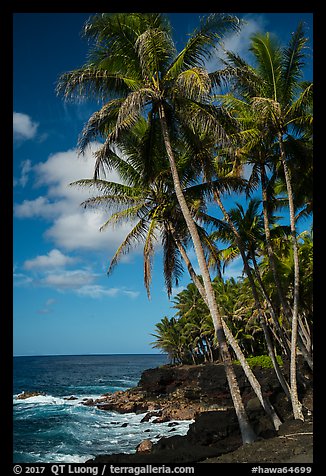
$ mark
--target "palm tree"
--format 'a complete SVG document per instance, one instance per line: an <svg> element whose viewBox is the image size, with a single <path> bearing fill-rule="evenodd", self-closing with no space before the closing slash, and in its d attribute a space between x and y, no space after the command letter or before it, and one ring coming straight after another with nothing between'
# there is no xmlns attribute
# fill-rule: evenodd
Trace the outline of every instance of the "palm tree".
<svg viewBox="0 0 326 476"><path fill-rule="evenodd" d="M112 273L115 267L123 255L129 253L133 246L143 243L144 271L144 285L150 298L151 271L156 242L161 242L163 251L163 268L167 293L170 298L173 286L178 286L179 279L183 271L182 261L180 257L180 248L188 245L188 232L176 198L167 160L160 146L160 137L153 137L155 125L140 117L138 121L128 134L120 137L118 146L113 147L107 155L107 161L118 173L123 183L109 181L102 178L82 179L72 183L71 185L87 188L95 191L96 195L89 198L81 204L86 208L102 208L111 215L99 230L103 231L109 226L114 226L123 223L130 223L131 229L111 259L108 269L108 274ZM185 176L182 185L188 196L188 205L199 218L203 216L207 222L209 218L205 213L205 203L203 199L203 192L199 186L192 186L192 179ZM197 221L196 226L202 242L202 246L217 258L218 251L210 241L204 228ZM182 151L182 145L177 144L178 150ZM149 168L149 160L154 161Z"/></svg>
<svg viewBox="0 0 326 476"><path fill-rule="evenodd" d="M183 50L178 55L173 43L170 29L166 18L161 14L101 14L91 18L85 28L85 34L94 39L96 44L88 63L80 69L61 75L57 89L67 97L91 95L106 101L102 109L91 118L84 134L84 144L97 134L105 136L105 142L97 156L96 172L105 164L105 159L113 143L134 125L142 114L147 114L150 120L158 118L161 128L163 140L169 162L175 193L193 243L203 280L210 312L212 317L229 386L244 443L251 442L256 438L250 425L241 397L226 340L220 315L216 303L213 287L197 227L184 195L175 154L171 139L175 135L181 135L190 118L196 123L205 119L205 125L222 137L223 131L214 109L209 102L211 83L210 78L203 65L211 49L225 32L237 29L239 25L238 19L229 15L212 14L204 21L199 29L191 36Z"/></svg>
<svg viewBox="0 0 326 476"><path fill-rule="evenodd" d="M231 240L233 252L231 256L235 257L234 246L238 248L242 258L245 272L248 278L254 299L255 307L259 317L259 321L264 333L265 338L269 355L273 364L274 369L281 385L286 394L290 399L290 391L289 386L283 374L276 357L272 340L264 311L261 302L257 287L249 263L249 259L254 259L253 246L254 235L253 228L258 228L258 233L261 233L259 229L259 222L256 221L257 215L253 211L258 208L259 201L251 200L248 207L248 213L245 213L241 205L237 203L237 209L227 212L223 206L219 194L217 198L220 206L225 216L229 230L228 229L227 239ZM212 234L211 237L221 237L225 237L225 226L222 236L217 232ZM216 191L215 196L218 195Z"/></svg>
<svg viewBox="0 0 326 476"><path fill-rule="evenodd" d="M260 118L252 108L250 103L236 98L229 93L218 97L241 125L242 129L234 134L236 151L235 155L237 160L233 168L238 174L241 164L240 159L251 167L251 172L248 181L247 196L260 184L261 188L266 246L269 260L280 302L283 308L285 317L291 328L291 312L290 305L285 296L274 253L272 235L275 235L276 229L271 229L274 221L273 212L289 201L277 196L284 191L284 181L280 180L280 171L275 166L277 154L273 142L273 138L268 130L261 134L265 129L265 119ZM284 144L289 155L292 170L296 171L297 182L299 185L296 189L296 210L300 209L304 204L303 197L307 197L307 205L297 214L296 219L309 214L312 209L311 178L311 150L308 138L295 138L288 137ZM299 324L298 345L308 365L313 368L312 359L302 337L305 330L299 315ZM269 304L269 307L275 326L279 328L277 317L272 305L271 301L264 290L254 258L252 257L257 277L265 298ZM280 334L286 354L290 353L286 337L280 329ZM270 178L267 174L267 169L275 168L275 171ZM283 233L287 227L278 226L277 230ZM230 218L224 210L225 219L232 225ZM240 59L236 58L234 62L238 65ZM219 195L216 198L221 207ZM227 156L223 160L229 161ZM302 171L306 171L305 175Z"/></svg>
<svg viewBox="0 0 326 476"><path fill-rule="evenodd" d="M262 201L257 198L251 198L248 203L246 212L241 204L236 203L236 207L228 211L229 222L231 222L236 229L239 237L236 241L231 227L225 226L218 232L212 234L211 238L217 237L223 241L232 243L222 252L226 257L226 263L238 256L240 251L237 245L240 238L243 249L243 255L245 255L247 260L252 262L254 273L260 288L262 295L266 301L274 325L278 335L277 339L284 351L286 356L290 357L290 351L287 338L280 325L277 317L277 313L264 285L258 263L256 257L264 253L265 241L268 243L266 232L265 212L262 218L259 208ZM288 228L280 225L275 226L277 217L271 216L267 226L274 225L272 232L269 235L277 236L284 235ZM272 267L273 271L274 274L274 267Z"/></svg>
<svg viewBox="0 0 326 476"><path fill-rule="evenodd" d="M290 380L291 384L291 397L294 416L297 419L303 419L301 405L298 399L296 373L296 356L298 321L299 288L300 284L299 273L299 264L293 188L284 142L286 135L299 134L312 124L311 104L313 83L307 82L299 82L303 75L303 68L305 56L304 51L307 41L304 35L303 25L301 23L292 35L287 47L282 48L268 35L257 34L252 37L251 49L257 64L255 68L251 67L235 55L229 54L232 65L226 69L222 75L235 78L238 90L238 94L247 99L256 115L265 123L265 130L272 134L279 149L279 162L283 169L288 199L294 266L294 286L292 316L291 349Z"/></svg>
<svg viewBox="0 0 326 476"><path fill-rule="evenodd" d="M129 252L133 244L144 243L144 282L149 296L152 255L148 253L149 243L159 237L162 241L165 279L168 295L171 295L173 276L176 282L182 267L177 254L179 252L201 296L201 300L196 301L196 313L198 313L198 303L207 303L205 292L202 282L195 273L185 248L189 241L184 221L177 203L169 174L164 173L164 154L148 132L149 124L142 117L129 134L119 139L119 146L110 151L108 159L110 163L128 185L101 179L83 179L71 184L94 189L98 194L82 203L84 207L102 207L109 212L116 210L100 229L104 230L108 225L132 220L132 228L112 258L108 272L112 272L122 254ZM166 326L166 318L156 335L157 339L155 347L163 349L170 355L171 361L180 363L189 361L189 354L195 364L197 355L194 351L195 343L205 340L208 361L213 359L213 350L214 330L207 319L207 312L203 310L204 318L199 322L192 322L192 316L183 315L183 324L179 321L171 322ZM276 429L281 423L273 408L263 395L260 385L246 361L237 341L222 317L222 322L225 335L263 407L271 418ZM184 180L183 185L188 197L187 201L198 218L209 224L211 219L213 225L220 223L206 214L203 198L207 188L206 184L190 186ZM197 224L203 245L217 260L217 251L209 240L205 231ZM227 293L218 289L217 298L221 308ZM148 169L148 152L155 158L155 168ZM188 339L200 328L200 334L194 337L195 342ZM214 284L215 292L217 283L215 279ZM183 150L178 143L178 150ZM150 139L151 147L147 144ZM192 296L196 297L196 291Z"/></svg>
<svg viewBox="0 0 326 476"><path fill-rule="evenodd" d="M312 287L312 277L313 251L311 235L307 232L302 232L298 237L300 276L301 276L300 283L300 319L299 336L309 354L312 354L312 342L311 335L313 298ZM280 237L274 241L274 246L276 262L279 274L282 276L282 286L287 299L289 300L293 299L293 278L294 274L293 255L293 249L289 237ZM269 263L263 258L260 265L263 279L267 288L272 289Z"/></svg>

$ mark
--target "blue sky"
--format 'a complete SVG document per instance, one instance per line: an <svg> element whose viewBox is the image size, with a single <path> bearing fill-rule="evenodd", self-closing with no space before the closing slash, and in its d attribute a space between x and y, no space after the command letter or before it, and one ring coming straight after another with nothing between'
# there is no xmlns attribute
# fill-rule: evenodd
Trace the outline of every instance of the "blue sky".
<svg viewBox="0 0 326 476"><path fill-rule="evenodd" d="M102 212L86 211L79 205L88 196L87 192L67 186L71 181L92 176L93 168L92 150L83 157L77 157L76 147L78 136L85 122L97 106L91 103L67 104L55 94L55 84L60 74L80 66L85 62L89 44L80 35L83 25L92 13L15 13L14 18L13 54L14 76L13 90L14 158L14 258L14 355L29 355L112 353L154 353L150 344L155 325L164 315L172 316L173 310L165 292L159 247L154 263L151 301L148 300L144 286L141 249L136 249L118 265L110 277L106 277L106 270L110 259L127 232L127 227L99 232L99 228L106 219ZM246 55L250 35L258 30L274 32L282 42L287 42L301 20L305 21L308 37L313 35L312 13L241 13L247 22L240 34L227 39L225 47ZM199 14L187 13L169 14L174 30L177 47L182 47L187 36L198 23ZM227 273L236 276L242 272L238 262ZM312 56L306 71L306 79L312 79ZM186 272L180 289L189 282Z"/></svg>

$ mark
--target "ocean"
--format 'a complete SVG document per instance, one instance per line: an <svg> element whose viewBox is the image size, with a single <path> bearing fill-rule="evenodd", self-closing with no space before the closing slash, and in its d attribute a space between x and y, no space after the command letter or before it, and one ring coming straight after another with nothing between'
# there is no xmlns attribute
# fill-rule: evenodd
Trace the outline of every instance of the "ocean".
<svg viewBox="0 0 326 476"><path fill-rule="evenodd" d="M144 354L130 355L119 355L55 356L40 356L14 357L13 422L14 463L82 463L98 454L131 453L135 451L137 445L144 439L150 439L155 443L161 436L185 435L191 421L179 421L172 428L169 422L157 424L141 421L144 415L132 413L124 414L102 410L80 404L86 398L97 398L105 393L123 390L136 386L143 371L168 363L165 355ZM24 391L37 391L45 394L21 400L16 396ZM73 395L77 400L65 400Z"/></svg>

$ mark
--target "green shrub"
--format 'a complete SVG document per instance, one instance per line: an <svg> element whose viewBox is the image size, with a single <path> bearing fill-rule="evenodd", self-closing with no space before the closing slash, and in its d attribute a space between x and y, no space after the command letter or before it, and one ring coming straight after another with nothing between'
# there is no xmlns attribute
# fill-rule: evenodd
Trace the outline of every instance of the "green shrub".
<svg viewBox="0 0 326 476"><path fill-rule="evenodd" d="M268 355L261 355L259 356L254 356L246 358L246 360L251 368L258 366L262 368L273 368L273 365L271 359ZM281 356L277 355L276 357L278 362L280 366L283 366L283 362ZM232 362L237 365L240 365L240 363L237 359Z"/></svg>

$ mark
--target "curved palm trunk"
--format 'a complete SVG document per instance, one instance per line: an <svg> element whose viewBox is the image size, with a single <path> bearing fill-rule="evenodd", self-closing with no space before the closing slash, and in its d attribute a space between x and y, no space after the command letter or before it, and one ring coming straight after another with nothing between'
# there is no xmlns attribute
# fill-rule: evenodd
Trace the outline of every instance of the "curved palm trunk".
<svg viewBox="0 0 326 476"><path fill-rule="evenodd" d="M274 350L268 327L265 322L265 317L260 302L257 290L245 252L242 240L235 226L225 208L222 202L218 191L214 190L214 197L218 204L227 222L231 228L234 234L237 246L238 246L243 262L245 271L249 281L252 291L255 303L255 306L258 312L259 320L261 326L263 330L269 356L271 359L276 375L286 395L290 398L290 389L288 384L277 361Z"/></svg>
<svg viewBox="0 0 326 476"><path fill-rule="evenodd" d="M261 179L263 203L264 228L266 237L267 249L269 260L280 301L282 305L286 319L291 327L291 310L285 298L275 262L274 255L270 233L269 217L267 207L268 198L267 193L266 172L263 164L261 167ZM297 327L298 334L297 335L297 344L311 370L313 370L313 364L312 359L304 338L306 331L300 324L300 316L297 315L298 322ZM299 267L299 260L297 255L297 262ZM300 279L298 273L296 279ZM299 283L297 289L299 289ZM299 297L297 294L297 300ZM286 162L285 164L287 169ZM294 216L294 209L293 214Z"/></svg>
<svg viewBox="0 0 326 476"><path fill-rule="evenodd" d="M261 179L263 202L263 207L264 225L269 261L278 293L284 312L286 319L291 327L291 310L284 296L282 285L279 278L277 268L275 263L274 254L270 233L269 217L267 207L268 195L267 197L266 173L265 168L262 164L261 169ZM305 334L306 329L300 326L300 317L296 311L299 327L297 323L297 342L298 346L310 368L313 370L313 364L311 356L303 337ZM299 281L299 274L297 272L295 280ZM297 251L298 272L299 266L298 250ZM297 289L297 295L296 299L298 300L299 296L298 297L299 283ZM293 218L294 216L294 206L293 208ZM297 243L295 239L296 245L297 249ZM287 169L286 162L285 165Z"/></svg>
<svg viewBox="0 0 326 476"><path fill-rule="evenodd" d="M273 275L280 301L286 315L290 317L291 311L285 298L283 291L282 285L280 281L274 257L274 253L272 243L270 231L269 218L269 214L267 208L268 199L267 192L267 182L266 171L264 165L261 165L260 169L261 171L261 185L263 201L262 202L263 206L264 228L266 241L266 245L270 266L272 270Z"/></svg>
<svg viewBox="0 0 326 476"><path fill-rule="evenodd" d="M249 365L238 343L223 318L221 318L224 332L228 341L236 355L251 386L262 406L271 419L276 430L277 431L282 423L268 399L263 396L261 386ZM194 270L189 258L183 246L178 239L172 226L170 224L170 228L173 238L188 269L189 275L196 286L206 305L208 305L206 296L205 289Z"/></svg>
<svg viewBox="0 0 326 476"><path fill-rule="evenodd" d="M170 141L164 108L162 104L159 107L159 114L164 143L166 148L176 195L179 204L192 239L198 262L203 279L206 297L208 306L213 322L220 349L220 353L225 369L227 379L232 399L238 420L243 443L249 443L255 441L256 436L249 422L241 396L240 391L232 363L232 362L217 305L213 288L200 238L195 224L185 199L182 189Z"/></svg>
<svg viewBox="0 0 326 476"><path fill-rule="evenodd" d="M299 401L297 389L296 361L297 345L298 323L299 288L299 258L297 241L296 236L295 215L293 195L289 171L287 166L284 147L281 132L278 136L280 152L280 156L283 167L287 190L288 196L290 219L291 234L293 247L294 265L294 287L293 308L292 321L291 344L290 378L291 390L291 398L294 417L296 419L304 420L301 403Z"/></svg>

